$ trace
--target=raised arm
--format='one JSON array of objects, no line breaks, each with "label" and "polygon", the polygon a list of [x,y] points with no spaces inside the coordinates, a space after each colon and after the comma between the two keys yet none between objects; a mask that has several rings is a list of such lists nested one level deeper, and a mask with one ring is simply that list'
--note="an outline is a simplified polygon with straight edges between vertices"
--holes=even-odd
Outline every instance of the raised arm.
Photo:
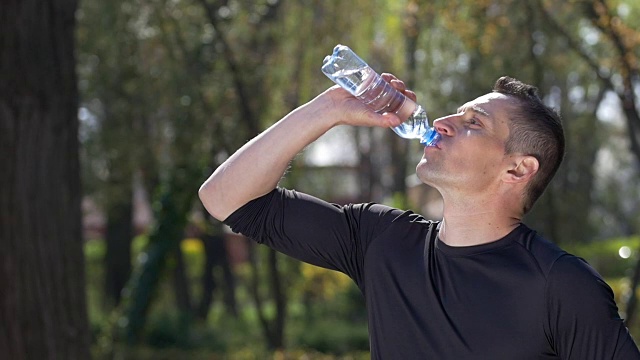
[{"label": "raised arm", "polygon": [[[391,114],[379,115],[365,107],[361,102],[339,87],[334,86],[307,103],[296,109],[246,144],[229,158],[204,182],[199,191],[199,196],[208,212],[219,220],[223,220],[240,207],[248,202],[273,190],[283,175],[291,160],[302,150],[334,126],[344,124],[348,125],[389,127],[398,125],[400,121],[397,116]],[[391,85],[401,90],[405,90],[404,83],[394,80]],[[385,73],[387,80],[395,79]],[[408,96],[415,98],[413,93],[407,92]]]}]

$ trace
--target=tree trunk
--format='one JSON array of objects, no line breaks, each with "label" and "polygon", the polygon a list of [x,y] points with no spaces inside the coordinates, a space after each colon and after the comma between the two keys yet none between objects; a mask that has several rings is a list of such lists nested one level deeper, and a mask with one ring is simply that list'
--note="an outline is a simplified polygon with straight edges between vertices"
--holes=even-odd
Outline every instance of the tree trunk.
[{"label": "tree trunk", "polygon": [[167,257],[181,240],[187,223],[188,212],[195,196],[195,192],[188,192],[183,189],[191,189],[196,188],[195,184],[191,184],[193,177],[188,170],[182,171],[174,170],[172,177],[159,196],[159,204],[154,210],[154,217],[157,221],[157,225],[149,236],[149,243],[144,255],[145,259],[139,267],[134,270],[128,285],[131,294],[125,310],[127,319],[127,325],[125,331],[126,341],[131,345],[137,344],[141,340],[149,309],[153,300],[163,270],[167,261]]},{"label": "tree trunk", "polygon": [[86,312],[83,245],[81,227],[81,195],[79,171],[77,108],[78,102],[74,53],[75,1],[51,1],[44,3],[32,0],[4,1],[0,19],[0,140],[0,304],[0,352],[5,359],[86,359],[90,358],[88,324]]},{"label": "tree trunk", "polygon": [[218,286],[215,280],[214,273],[215,269],[219,268],[222,272],[223,285],[222,289],[223,295],[223,302],[227,312],[234,317],[238,315],[235,291],[236,285],[235,276],[231,268],[227,251],[224,245],[224,238],[218,234],[212,235],[206,234],[202,236],[205,253],[205,265],[203,270],[202,285],[202,295],[197,310],[197,317],[204,321],[207,317],[213,300],[213,295]]},{"label": "tree trunk", "polygon": [[106,244],[105,263],[105,294],[110,306],[117,306],[120,302],[122,296],[121,294],[131,274],[131,245],[133,233],[133,191],[131,182],[132,180],[128,178],[128,182],[119,185],[121,190],[124,194],[119,202],[114,204],[110,204],[107,213],[107,223],[105,239]]},{"label": "tree trunk", "polygon": [[193,312],[189,280],[182,251],[180,245],[181,241],[177,241],[173,248],[174,266],[173,270],[174,288],[176,299],[176,303],[178,308],[182,314],[191,317]]},{"label": "tree trunk", "polygon": [[271,249],[269,251],[268,261],[269,275],[273,300],[276,308],[275,317],[273,321],[272,331],[270,344],[272,349],[282,349],[284,346],[284,336],[286,316],[287,299],[284,287],[282,281],[282,276],[278,270],[278,254],[275,250]]},{"label": "tree trunk", "polygon": [[393,133],[390,132],[385,135],[390,139],[391,145],[391,162],[390,167],[392,174],[392,182],[390,191],[393,196],[401,196],[403,204],[396,204],[399,206],[406,206],[406,189],[407,191],[406,182],[408,163],[407,155],[409,148],[409,140],[401,138]]},{"label": "tree trunk", "polygon": [[230,263],[229,254],[225,246],[224,239],[221,237],[217,243],[218,244],[219,264],[222,270],[224,283],[223,294],[223,301],[228,313],[234,317],[238,317],[238,308],[236,296],[236,278]]},{"label": "tree trunk", "polygon": [[253,296],[259,320],[269,349],[274,350],[282,348],[284,344],[284,334],[286,306],[286,298],[282,284],[281,277],[277,269],[277,253],[272,249],[268,249],[268,256],[267,265],[271,296],[276,306],[276,311],[274,318],[270,318],[265,311],[265,300],[260,290],[260,268],[257,251],[257,244],[249,240],[249,258],[251,269],[250,290]]},{"label": "tree trunk", "polygon": [[213,300],[213,293],[217,286],[213,272],[216,262],[216,254],[215,243],[221,240],[218,236],[205,234],[201,238],[204,249],[205,261],[201,283],[202,291],[202,295],[199,302],[196,314],[197,318],[201,320],[206,320]]}]

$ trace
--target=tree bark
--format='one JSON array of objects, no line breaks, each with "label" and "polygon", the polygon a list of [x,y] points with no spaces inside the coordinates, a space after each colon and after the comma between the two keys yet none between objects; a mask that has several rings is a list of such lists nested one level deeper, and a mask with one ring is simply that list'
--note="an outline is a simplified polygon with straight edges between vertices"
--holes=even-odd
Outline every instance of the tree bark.
[{"label": "tree bark", "polygon": [[213,232],[215,234],[204,234],[201,239],[204,246],[205,254],[205,263],[203,271],[202,283],[202,296],[199,302],[196,315],[201,320],[206,320],[212,303],[214,299],[213,295],[218,286],[215,280],[214,273],[215,269],[219,267],[222,272],[223,286],[221,290],[223,293],[223,302],[228,313],[234,317],[238,315],[236,298],[235,293],[235,276],[231,268],[227,251],[224,245],[224,238],[221,234],[221,230]]},{"label": "tree bark", "polygon": [[142,338],[147,316],[169,254],[181,240],[188,220],[188,214],[195,197],[195,192],[185,190],[196,188],[196,178],[192,169],[176,167],[171,177],[162,188],[157,205],[154,209],[154,217],[158,223],[149,236],[149,243],[145,251],[143,263],[134,271],[128,284],[131,294],[125,311],[128,322],[125,331],[126,341],[131,345],[137,344]]},{"label": "tree bark", "polygon": [[0,352],[5,359],[90,359],[88,322],[86,311],[83,245],[81,227],[81,198],[78,145],[78,94],[76,82],[74,49],[75,1],[60,1],[11,0],[4,2],[0,14],[0,131],[0,294]]},{"label": "tree bark", "polygon": [[206,320],[213,300],[213,294],[217,286],[213,272],[216,262],[216,256],[215,243],[222,240],[218,236],[207,234],[203,234],[201,238],[204,249],[205,261],[201,283],[202,293],[196,313],[197,318],[201,320]]},{"label": "tree bark", "polygon": [[223,301],[228,313],[234,317],[238,317],[238,306],[236,296],[236,278],[230,263],[228,254],[223,242],[224,241],[219,242],[221,250],[220,264],[223,274],[224,284],[225,286],[223,290]]},{"label": "tree bark", "polygon": [[275,303],[276,312],[275,313],[271,329],[272,331],[270,344],[272,349],[282,349],[284,346],[284,337],[286,318],[287,298],[285,290],[283,285],[282,276],[278,270],[278,253],[274,250],[270,248],[268,255],[269,279],[271,286],[270,288],[273,294],[272,297]]},{"label": "tree bark", "polygon": [[111,306],[117,306],[120,302],[122,296],[122,292],[131,274],[132,263],[131,262],[131,246],[133,234],[133,198],[132,179],[128,179],[128,182],[121,184],[121,191],[126,193],[118,203],[109,205],[107,212],[107,223],[105,239],[106,244],[105,263],[105,294]]},{"label": "tree bark", "polygon": [[190,286],[183,254],[180,246],[180,242],[176,242],[173,248],[174,265],[173,272],[174,288],[177,306],[183,315],[185,315],[190,318],[193,314],[192,298],[190,290]]},{"label": "tree bark", "polygon": [[287,300],[285,292],[283,288],[281,276],[277,270],[278,254],[272,249],[267,249],[268,255],[266,266],[269,270],[267,275],[269,284],[269,290],[276,309],[274,316],[271,319],[267,314],[265,308],[266,301],[260,290],[260,284],[261,280],[257,250],[258,245],[248,239],[249,251],[249,260],[251,267],[250,291],[251,291],[256,308],[258,316],[268,348],[272,350],[280,349],[284,347],[284,332],[286,316],[286,308]]}]

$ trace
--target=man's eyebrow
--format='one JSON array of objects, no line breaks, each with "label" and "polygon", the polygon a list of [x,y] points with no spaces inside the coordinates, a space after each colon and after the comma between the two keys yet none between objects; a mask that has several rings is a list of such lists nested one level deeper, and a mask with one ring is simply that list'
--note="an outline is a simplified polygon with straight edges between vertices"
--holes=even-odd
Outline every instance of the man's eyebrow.
[{"label": "man's eyebrow", "polygon": [[[482,115],[487,117],[491,117],[491,115],[485,110],[477,105],[472,105],[468,107],[469,108],[473,111],[478,113]],[[462,113],[465,109],[466,111],[467,107],[465,104],[457,109],[457,113]]]},{"label": "man's eyebrow", "polygon": [[471,109],[478,113],[479,113],[487,117],[491,117],[491,115],[484,109],[476,105],[473,105]]}]

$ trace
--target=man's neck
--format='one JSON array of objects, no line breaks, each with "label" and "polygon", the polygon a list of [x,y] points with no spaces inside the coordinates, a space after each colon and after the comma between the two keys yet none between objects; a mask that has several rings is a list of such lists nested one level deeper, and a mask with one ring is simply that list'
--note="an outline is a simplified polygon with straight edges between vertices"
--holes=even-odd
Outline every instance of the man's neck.
[{"label": "man's neck", "polygon": [[501,239],[517,227],[521,222],[521,217],[517,214],[511,214],[502,207],[490,206],[445,206],[443,221],[440,227],[439,236],[440,240],[451,246],[470,246],[488,243]]}]

